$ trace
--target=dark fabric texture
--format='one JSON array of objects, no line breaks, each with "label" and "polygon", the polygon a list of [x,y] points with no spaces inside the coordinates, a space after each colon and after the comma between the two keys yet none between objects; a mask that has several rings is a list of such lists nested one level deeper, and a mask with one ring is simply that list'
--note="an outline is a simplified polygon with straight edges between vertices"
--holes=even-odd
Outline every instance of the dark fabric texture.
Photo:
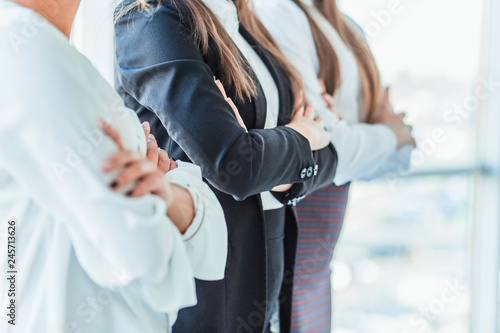
[{"label": "dark fabric texture", "polygon": [[[225,87],[227,93],[235,102],[247,127],[248,133],[239,125],[232,109],[224,99],[212,77],[223,78],[219,55],[215,49],[205,57],[191,37],[190,18],[182,8],[177,8],[166,1],[148,13],[133,11],[119,20],[115,27],[117,65],[116,86],[127,106],[135,110],[142,121],[149,121],[160,146],[168,151],[171,157],[199,165],[204,178],[213,190],[223,207],[228,227],[229,251],[225,279],[217,282],[197,281],[198,305],[181,311],[173,332],[217,333],[222,332],[262,332],[267,305],[266,300],[271,291],[266,276],[268,262],[266,240],[268,230],[259,194],[281,184],[295,184],[289,192],[281,195],[280,201],[287,203],[331,183],[335,174],[337,155],[332,145],[320,151],[312,153],[308,141],[296,131],[283,126],[264,130],[266,114],[266,100],[258,83],[258,96],[244,102],[236,100],[234,87]],[[284,326],[291,325],[291,304],[297,228],[295,216],[291,208],[286,207],[285,238],[285,276],[281,292],[283,301],[281,313]],[[279,126],[290,121],[294,98],[287,78],[270,57],[244,29],[240,27],[240,32],[258,53],[274,78],[280,94]],[[318,175],[303,177],[303,171],[319,166]]]}]

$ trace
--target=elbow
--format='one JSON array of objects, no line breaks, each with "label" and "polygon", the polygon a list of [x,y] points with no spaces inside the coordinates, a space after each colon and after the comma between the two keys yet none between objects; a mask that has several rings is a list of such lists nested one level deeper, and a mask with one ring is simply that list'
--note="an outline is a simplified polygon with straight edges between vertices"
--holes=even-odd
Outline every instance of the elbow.
[{"label": "elbow", "polygon": [[235,162],[233,163],[226,164],[227,168],[220,169],[211,173],[211,177],[207,178],[212,185],[220,191],[232,196],[238,201],[242,201],[251,196],[260,192],[255,187],[255,182],[252,181],[252,172],[246,168],[241,167]]},{"label": "elbow", "polygon": [[217,175],[216,180],[212,183],[216,188],[225,193],[234,197],[238,201],[242,201],[256,193],[252,186],[251,177],[247,176],[238,176],[234,175],[232,176],[228,174],[220,173],[222,174]]}]

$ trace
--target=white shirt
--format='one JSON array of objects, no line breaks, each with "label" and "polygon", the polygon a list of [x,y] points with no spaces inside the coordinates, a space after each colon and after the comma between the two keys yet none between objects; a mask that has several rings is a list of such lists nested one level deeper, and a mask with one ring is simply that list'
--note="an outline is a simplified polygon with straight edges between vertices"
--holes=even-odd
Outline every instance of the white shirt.
[{"label": "white shirt", "polygon": [[[239,24],[237,10],[233,2],[226,0],[204,0],[204,2],[217,17],[237,47],[248,62],[255,74],[263,90],[266,101],[266,112],[265,129],[277,127],[279,114],[279,92],[272,76],[263,61],[239,32]],[[284,206],[269,192],[262,192],[261,197],[264,210],[269,210],[278,209]]]},{"label": "white shirt", "polygon": [[[331,44],[336,52],[340,67],[340,75],[341,83],[339,87],[336,91],[334,97],[336,105],[344,120],[349,124],[354,124],[359,123],[359,116],[360,112],[363,107],[363,99],[361,87],[361,82],[358,65],[355,57],[351,51],[334,28],[328,21],[311,3],[308,7],[309,13],[323,32],[328,40]],[[319,58],[316,63],[318,73],[319,75]]]},{"label": "white shirt", "polygon": [[[189,189],[195,203],[196,219],[183,237],[166,215],[167,208],[162,200],[152,195],[134,199],[110,190],[108,185],[117,174],[105,175],[101,170],[101,163],[117,150],[116,146],[97,129],[98,118],[107,119],[120,133],[127,149],[138,149],[145,154],[146,139],[137,116],[125,107],[119,96],[97,72],[87,60],[72,47],[62,33],[32,11],[10,2],[0,1],[0,99],[2,103],[0,110],[0,263],[4,270],[7,265],[7,219],[16,219],[16,327],[8,324],[4,313],[0,326],[0,332],[80,333],[93,332],[168,332],[175,321],[178,309],[196,304],[194,278],[215,280],[223,278],[227,252],[227,232],[222,209],[214,195],[202,181],[199,168],[189,164],[180,163],[180,168],[167,174],[167,179]],[[3,310],[10,284],[2,277],[0,287]]]},{"label": "white shirt", "polygon": [[334,183],[340,185],[353,180],[374,178],[386,173],[406,170],[412,148],[409,146],[397,151],[397,141],[395,135],[387,126],[379,124],[373,125],[359,123],[359,112],[361,104],[361,90],[357,66],[354,57],[335,30],[323,16],[308,3],[311,15],[316,21],[336,51],[340,61],[342,81],[340,88],[334,97],[337,105],[345,120],[339,120],[337,116],[328,110],[327,106],[321,95],[323,91],[318,81],[319,69],[319,60],[311,30],[307,18],[301,9],[290,0],[254,0],[255,9],[263,23],[274,38],[287,58],[298,71],[303,80],[308,101],[315,109],[316,115],[320,115],[324,120],[326,129],[333,133],[332,141],[338,153],[338,165]]}]

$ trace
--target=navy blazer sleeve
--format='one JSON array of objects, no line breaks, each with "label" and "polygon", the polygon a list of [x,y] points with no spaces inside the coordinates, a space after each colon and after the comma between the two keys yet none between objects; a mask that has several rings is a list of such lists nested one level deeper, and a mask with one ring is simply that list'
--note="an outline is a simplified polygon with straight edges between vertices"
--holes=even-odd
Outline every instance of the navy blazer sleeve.
[{"label": "navy blazer sleeve", "polygon": [[[162,4],[149,13],[133,11],[119,20],[115,27],[117,50],[117,82],[138,102],[156,114],[171,137],[185,152],[192,162],[200,166],[204,177],[216,188],[241,200],[249,196],[269,190],[278,185],[311,181],[312,177],[303,177],[304,171],[315,167],[316,163],[307,140],[295,130],[283,126],[272,129],[252,129],[247,132],[240,126],[231,108],[222,96],[214,82],[212,70],[205,62],[198,47],[193,41],[189,28],[183,24],[177,9],[171,5]],[[282,202],[305,195],[310,186],[295,186],[293,191],[283,194]]]}]

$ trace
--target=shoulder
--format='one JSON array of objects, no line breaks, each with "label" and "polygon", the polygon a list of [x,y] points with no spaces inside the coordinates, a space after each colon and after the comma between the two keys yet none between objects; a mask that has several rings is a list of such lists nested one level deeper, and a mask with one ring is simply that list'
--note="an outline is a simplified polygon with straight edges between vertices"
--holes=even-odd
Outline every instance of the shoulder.
[{"label": "shoulder", "polygon": [[343,16],[346,22],[360,35],[364,38],[365,38],[365,34],[363,28],[347,14],[343,13]]},{"label": "shoulder", "polygon": [[143,9],[134,7],[135,0],[124,0],[116,7],[114,15],[115,19],[115,29],[122,29],[123,27],[134,28],[135,24],[142,22],[153,23],[160,21],[166,23],[173,22],[177,24],[181,22],[187,27],[190,20],[190,14],[183,2],[184,1],[168,0],[147,0],[148,7]]},{"label": "shoulder", "polygon": [[[4,64],[11,61],[22,60],[36,56],[43,56],[51,51],[50,47],[61,43],[61,39],[65,40],[61,33],[52,26],[43,18],[30,9],[15,5],[11,7],[1,8],[0,13],[0,50],[1,48],[0,58]],[[4,2],[0,2],[0,6],[5,7]]]},{"label": "shoulder", "polygon": [[275,21],[284,22],[290,22],[295,24],[302,21],[307,23],[307,18],[305,14],[300,7],[296,5],[293,1],[289,0],[254,0],[255,9],[261,19],[271,19]]},{"label": "shoulder", "polygon": [[267,29],[273,36],[281,47],[285,44],[291,42],[295,44],[298,40],[308,39],[312,39],[312,34],[307,16],[302,9],[291,0],[255,0],[255,9],[260,19]]},{"label": "shoulder", "polygon": [[[78,73],[85,73],[89,64],[88,60],[77,51],[63,34],[43,18],[31,10],[17,6],[8,9],[0,14],[0,63],[0,76],[10,78],[25,90],[32,88],[36,91],[54,86],[61,82],[68,81]],[[61,89],[65,89],[65,84],[59,84]]]}]

